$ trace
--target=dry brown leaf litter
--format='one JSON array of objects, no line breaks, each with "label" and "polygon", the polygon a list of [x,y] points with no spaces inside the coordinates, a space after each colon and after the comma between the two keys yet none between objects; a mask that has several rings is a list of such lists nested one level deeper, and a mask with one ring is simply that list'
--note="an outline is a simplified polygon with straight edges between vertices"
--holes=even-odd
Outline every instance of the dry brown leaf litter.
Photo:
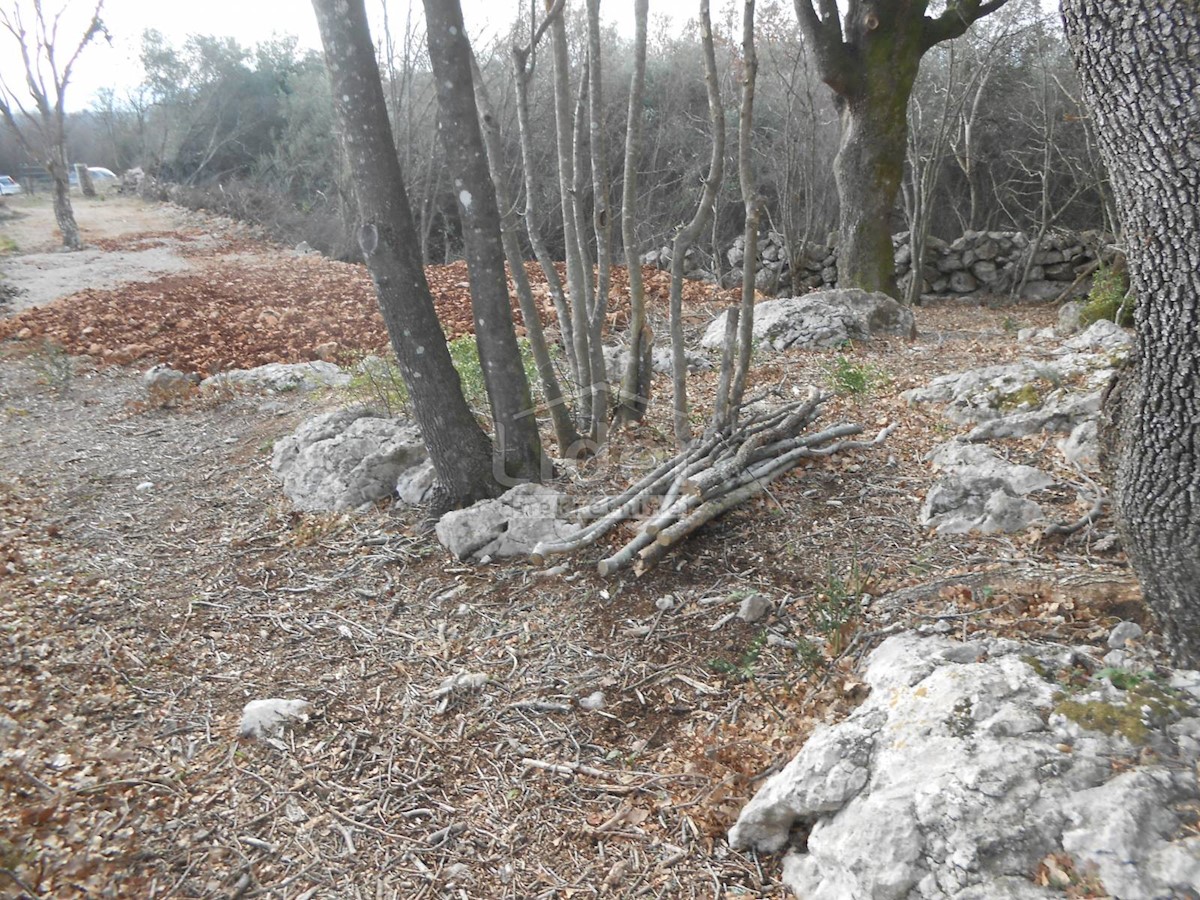
[{"label": "dry brown leaf litter", "polygon": [[[1050,311],[949,308],[918,312],[923,338],[854,348],[853,358],[888,371],[893,381],[862,401],[839,399],[831,417],[903,424],[883,451],[820,462],[772,487],[771,496],[718,520],[645,579],[598,579],[589,566],[604,548],[575,560],[563,576],[545,577],[519,562],[475,569],[450,560],[408,514],[381,509],[352,517],[291,512],[266,468],[270,443],[337,396],[231,394],[169,410],[143,408],[135,373],[78,359],[65,385],[33,342],[8,343],[0,366],[0,603],[0,896],[245,897],[783,897],[776,860],[731,853],[722,835],[765,774],[786,760],[815,723],[839,718],[862,698],[853,665],[889,629],[925,625],[1086,643],[1100,641],[1116,618],[1141,617],[1139,597],[1118,558],[1089,550],[1096,532],[1051,544],[1020,536],[933,538],[916,525],[915,512],[931,477],[919,457],[949,433],[933,411],[907,409],[895,395],[933,375],[1017,355],[1004,319],[1044,325]],[[235,736],[243,703],[267,696],[302,697],[314,703],[311,720],[274,743],[241,743]],[[869,574],[873,602],[838,636],[820,635],[814,617],[830,579],[856,570]],[[776,601],[769,629],[782,637],[812,636],[830,665],[806,669],[787,647],[767,643],[747,662],[765,627],[728,618],[753,589]],[[595,462],[589,479],[629,480],[640,447],[664,450],[669,429],[660,398],[648,423],[624,434],[621,458]],[[236,263],[214,258],[212,273],[244,285],[282,285],[296,258],[273,260],[260,249]],[[829,353],[764,358],[757,383],[820,384]],[[67,330],[125,301],[86,294],[39,312]],[[435,697],[440,685],[461,672],[487,676],[481,687]],[[1051,463],[1040,439],[1011,442],[1010,451]],[[207,294],[184,294],[193,315],[208,317]],[[319,316],[300,329],[314,341],[330,325]],[[578,702],[598,690],[605,706],[589,712]],[[1079,514],[1079,501],[1062,497],[1063,519]],[[158,338],[135,329],[121,334],[133,342]],[[702,402],[710,380],[698,375],[694,390]],[[249,364],[223,348],[222,365]]]}]

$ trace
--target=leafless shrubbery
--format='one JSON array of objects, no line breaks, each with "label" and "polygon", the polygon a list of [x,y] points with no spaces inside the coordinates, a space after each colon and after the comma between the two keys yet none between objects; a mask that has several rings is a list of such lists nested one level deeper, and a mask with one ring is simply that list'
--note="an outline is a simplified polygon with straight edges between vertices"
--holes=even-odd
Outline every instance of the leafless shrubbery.
[{"label": "leafless shrubbery", "polygon": [[359,252],[347,229],[340,201],[319,194],[303,207],[279,192],[244,181],[233,181],[228,183],[197,186],[167,185],[158,182],[151,186],[158,199],[168,199],[189,209],[200,209],[226,216],[258,226],[271,238],[285,244],[294,245],[304,241],[313,249],[333,258],[345,260],[359,260]]}]

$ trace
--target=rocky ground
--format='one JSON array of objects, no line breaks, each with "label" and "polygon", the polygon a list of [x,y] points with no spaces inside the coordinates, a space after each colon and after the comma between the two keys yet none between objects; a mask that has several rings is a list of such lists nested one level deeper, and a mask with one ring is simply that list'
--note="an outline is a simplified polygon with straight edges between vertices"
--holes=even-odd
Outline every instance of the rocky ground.
[{"label": "rocky ground", "polygon": [[[1043,525],[1012,534],[936,533],[919,522],[935,473],[924,456],[969,428],[899,396],[940,376],[1043,352],[1016,340],[1019,329],[1052,325],[1054,308],[941,305],[916,309],[918,338],[884,338],[837,350],[761,353],[752,386],[843,388],[825,418],[899,426],[883,448],[819,461],[773,485],[768,497],[716,520],[644,578],[595,575],[601,546],[548,572],[518,560],[471,567],[451,558],[421,524],[419,512],[382,504],[359,514],[298,513],[268,469],[272,445],[312,415],[364,399],[352,389],[262,393],[234,388],[204,392],[165,407],[148,401],[139,374],[158,361],[205,374],[272,361],[349,360],[385,342],[362,269],[266,244],[244,227],[183,211],[113,199],[82,206],[84,234],[109,279],[32,307],[17,294],[0,329],[0,897],[784,897],[780,857],[730,849],[726,835],[748,797],[791,757],[817,723],[841,720],[866,694],[855,666],[873,646],[899,629],[1099,646],[1122,619],[1149,624],[1107,518],[1055,535],[1050,524],[1076,521],[1092,507],[1091,489],[1043,431],[989,443],[1013,462],[1039,466],[1055,478],[1031,494],[1044,511]],[[558,485],[570,494],[628,482],[645,456],[670,452],[662,375],[649,421],[616,437],[619,452]],[[28,291],[64,254],[29,263],[50,241],[46,211],[25,199],[5,228],[4,272]],[[243,705],[272,696],[309,702],[306,722],[267,741],[238,737]],[[429,273],[449,333],[469,329],[465,271],[451,265]],[[693,342],[724,303],[697,283],[687,298]],[[150,247],[187,264],[158,278],[136,259]],[[713,373],[694,373],[691,387],[699,404],[712,392]],[[663,335],[662,282],[655,282],[655,328]],[[737,615],[753,594],[757,615]]]}]

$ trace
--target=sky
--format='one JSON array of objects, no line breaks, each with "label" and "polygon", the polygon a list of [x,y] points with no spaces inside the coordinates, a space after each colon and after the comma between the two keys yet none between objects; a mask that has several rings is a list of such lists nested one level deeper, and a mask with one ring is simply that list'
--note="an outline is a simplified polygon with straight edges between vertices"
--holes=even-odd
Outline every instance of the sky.
[{"label": "sky", "polygon": [[[173,0],[106,0],[101,15],[112,37],[112,47],[102,40],[83,53],[68,91],[68,109],[88,109],[99,89],[110,86],[120,96],[141,81],[139,58],[141,33],[148,28],[157,29],[177,46],[190,34],[229,36],[246,46],[287,34],[297,36],[301,47],[320,49],[316,20],[309,0],[205,0],[196,3]],[[514,0],[461,0],[468,30],[474,41],[483,41],[505,28],[527,4]],[[651,16],[666,15],[680,28],[698,11],[698,0],[650,0]],[[377,33],[386,1],[394,32],[400,29],[408,11],[410,0],[367,0],[367,8]],[[632,34],[633,0],[602,0],[601,20],[614,22],[623,33]],[[10,37],[0,34],[0,72],[11,85],[21,83],[20,70],[12,70],[19,61]],[[67,13],[83,23],[93,7],[94,0],[47,0],[46,9],[55,10],[67,5]],[[64,33],[82,34],[82,24],[70,30],[71,21],[64,19]],[[423,3],[413,0],[414,13],[419,15]],[[28,5],[27,0],[16,0],[21,5]],[[583,0],[568,0],[582,6]]]}]

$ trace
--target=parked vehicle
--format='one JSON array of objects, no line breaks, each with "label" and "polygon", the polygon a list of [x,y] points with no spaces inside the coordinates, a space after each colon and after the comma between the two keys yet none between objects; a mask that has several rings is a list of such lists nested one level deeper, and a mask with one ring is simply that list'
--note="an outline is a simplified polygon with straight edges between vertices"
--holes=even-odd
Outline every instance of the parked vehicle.
[{"label": "parked vehicle", "polygon": [[[89,166],[88,169],[89,174],[95,186],[100,187],[117,181],[118,177],[116,174],[106,167],[95,167]],[[78,188],[78,175],[73,165],[69,171],[69,185],[74,188]]]},{"label": "parked vehicle", "polygon": [[0,196],[16,195],[24,192],[22,186],[11,177],[7,175],[0,175]]}]

